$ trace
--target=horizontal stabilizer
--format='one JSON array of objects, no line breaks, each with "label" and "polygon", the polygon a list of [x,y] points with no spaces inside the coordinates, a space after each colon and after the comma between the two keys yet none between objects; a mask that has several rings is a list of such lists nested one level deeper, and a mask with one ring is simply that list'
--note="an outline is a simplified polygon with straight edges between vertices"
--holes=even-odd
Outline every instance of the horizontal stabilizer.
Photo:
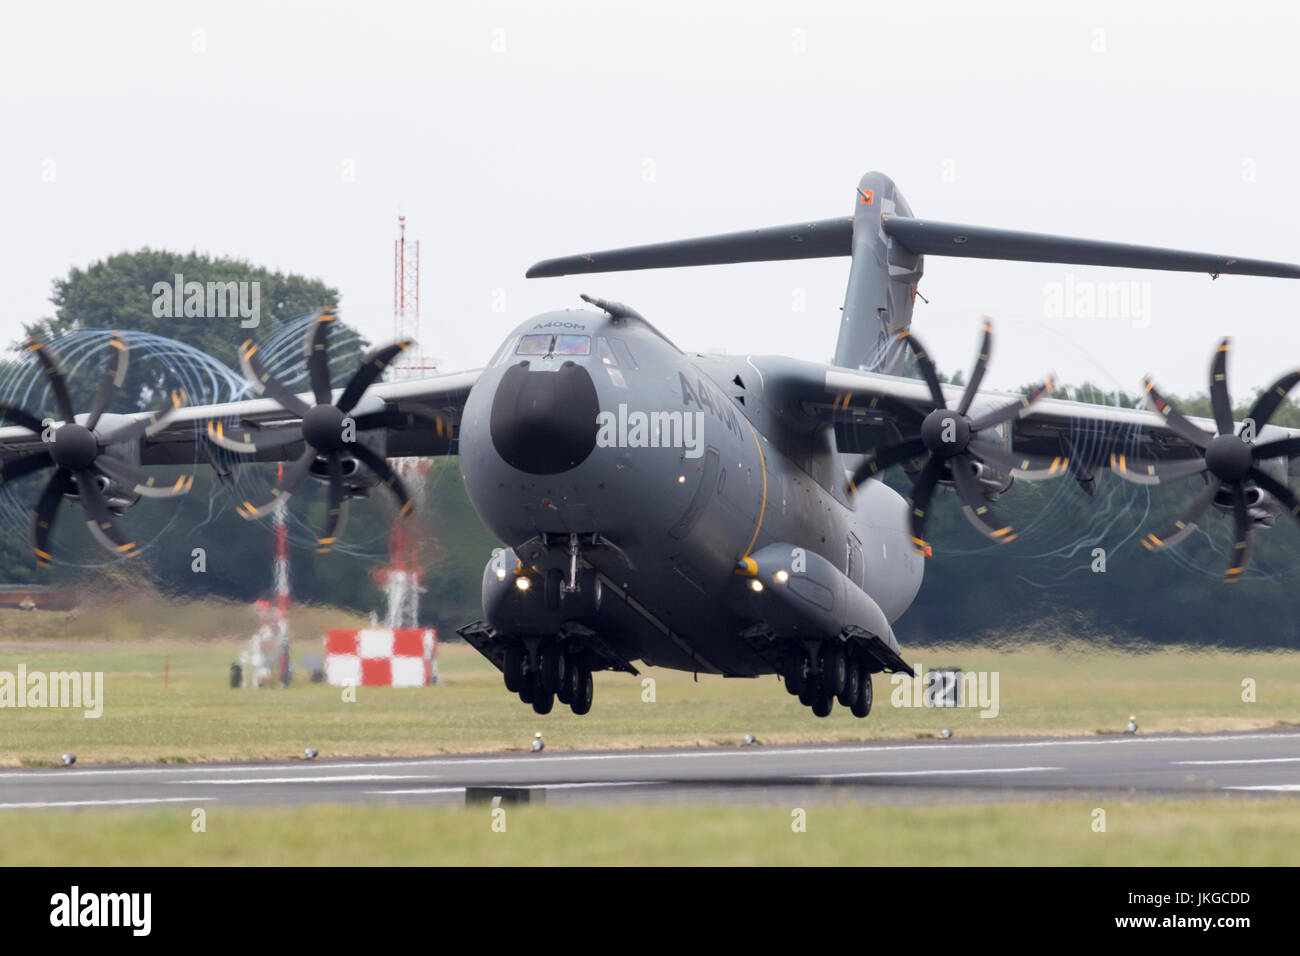
[{"label": "horizontal stabilizer", "polygon": [[1080,265],[1089,265],[1217,274],[1232,274],[1300,279],[1300,265],[1119,243],[1057,236],[984,227],[976,227],[898,216],[882,216],[883,230],[895,241],[914,254]]},{"label": "horizontal stabilizer", "polygon": [[528,278],[559,276],[577,274],[752,262],[847,256],[851,254],[853,226],[851,217],[832,219],[596,252],[545,260],[534,265],[525,273]]}]

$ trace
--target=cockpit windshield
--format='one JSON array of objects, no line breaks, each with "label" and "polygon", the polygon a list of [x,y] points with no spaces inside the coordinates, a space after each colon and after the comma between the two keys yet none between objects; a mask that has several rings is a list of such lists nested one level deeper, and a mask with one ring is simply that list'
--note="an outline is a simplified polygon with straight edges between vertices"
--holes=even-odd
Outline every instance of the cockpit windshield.
[{"label": "cockpit windshield", "polygon": [[564,334],[554,335],[547,333],[523,335],[515,352],[520,355],[547,355],[584,356],[590,354],[590,336],[575,334]]}]

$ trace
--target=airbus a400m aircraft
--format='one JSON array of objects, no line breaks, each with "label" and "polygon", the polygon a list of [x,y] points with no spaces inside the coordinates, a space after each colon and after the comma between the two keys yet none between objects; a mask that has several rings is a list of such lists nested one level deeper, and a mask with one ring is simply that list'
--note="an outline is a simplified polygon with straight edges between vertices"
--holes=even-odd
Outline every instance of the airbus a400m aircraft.
[{"label": "airbus a400m aircraft", "polygon": [[[1300,374],[1292,371],[1262,395],[1244,428],[1231,420],[1224,342],[1210,368],[1214,422],[1186,420],[1147,382],[1147,410],[1103,407],[1042,397],[980,390],[993,339],[990,325],[966,388],[945,387],[909,325],[926,254],[1300,278],[1295,265],[940,223],[916,218],[889,177],[869,172],[858,184],[851,217],[553,259],[531,267],[532,276],[848,255],[851,267],[834,361],[826,365],[780,357],[686,353],[629,306],[591,299],[591,309],[544,313],[516,327],[482,369],[392,384],[378,380],[405,342],[373,351],[343,390],[334,390],[326,360],[332,312],[321,313],[306,340],[312,393],[297,396],[265,371],[252,341],[240,350],[244,369],[262,398],[217,406],[183,407],[180,395],[152,414],[104,416],[107,398],[124,375],[126,348],[116,346],[93,410],[76,414],[51,352],[37,344],[62,419],[43,432],[39,415],[3,405],[11,426],[0,430],[5,481],[45,468],[54,469],[32,517],[37,558],[48,559],[49,531],[61,499],[80,501],[96,539],[126,555],[137,547],[113,519],[143,496],[184,493],[185,481],[160,487],[140,466],[190,461],[196,425],[210,440],[250,460],[295,462],[265,501],[239,502],[240,514],[256,516],[311,477],[329,486],[330,512],[318,545],[326,551],[344,530],[347,500],[383,483],[406,515],[410,501],[387,457],[456,454],[473,508],[503,546],[489,559],[482,578],[483,617],[459,633],[502,670],[506,687],[543,715],[559,700],[581,715],[592,707],[594,670],[637,672],[636,663],[738,677],[777,673],[816,715],[827,716],[836,700],[862,718],[872,707],[872,674],[910,672],[892,625],[916,598],[930,546],[925,537],[926,510],[938,488],[953,489],[976,527],[1000,543],[1016,537],[989,504],[1016,479],[1070,477],[1090,492],[1105,470],[1144,484],[1200,475],[1206,488],[1175,526],[1147,537],[1152,549],[1175,544],[1210,506],[1234,515],[1237,543],[1228,581],[1245,568],[1252,530],[1300,507],[1287,485],[1300,457],[1300,434],[1267,423]],[[914,481],[910,502],[873,477],[892,465],[904,468]],[[922,381],[900,375],[908,351],[917,358]]]}]

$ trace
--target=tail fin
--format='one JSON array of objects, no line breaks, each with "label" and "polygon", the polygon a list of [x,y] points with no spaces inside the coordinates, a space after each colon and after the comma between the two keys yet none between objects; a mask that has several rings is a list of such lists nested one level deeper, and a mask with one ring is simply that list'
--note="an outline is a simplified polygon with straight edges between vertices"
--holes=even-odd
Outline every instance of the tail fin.
[{"label": "tail fin", "polygon": [[730,263],[850,256],[852,261],[834,361],[839,366],[895,372],[905,356],[891,332],[910,326],[916,287],[923,272],[925,255],[1055,263],[1290,278],[1300,278],[1300,265],[930,221],[915,218],[894,182],[881,172],[868,172],[858,183],[853,216],[545,260],[528,269],[527,278]]}]

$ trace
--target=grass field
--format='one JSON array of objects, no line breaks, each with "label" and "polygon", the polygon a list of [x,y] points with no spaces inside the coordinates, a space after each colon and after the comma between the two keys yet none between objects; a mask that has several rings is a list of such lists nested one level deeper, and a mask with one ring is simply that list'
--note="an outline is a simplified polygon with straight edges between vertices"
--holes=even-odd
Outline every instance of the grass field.
[{"label": "grass field", "polygon": [[[1043,646],[904,648],[914,666],[952,665],[999,673],[999,716],[983,719],[978,711],[891,706],[891,685],[883,674],[876,677],[876,707],[869,719],[858,721],[841,708],[821,721],[790,697],[776,678],[739,681],[647,669],[641,677],[600,673],[593,713],[579,719],[560,707],[544,718],[505,692],[497,670],[466,646],[447,644],[439,652],[442,686],[420,689],[358,688],[356,703],[345,702],[339,689],[300,680],[289,690],[231,690],[227,678],[252,617],[244,606],[161,604],[152,599],[118,608],[110,616],[0,611],[0,669],[104,671],[105,699],[102,718],[86,719],[76,710],[0,709],[0,765],[49,765],[71,750],[80,763],[290,758],[313,746],[322,756],[403,755],[526,748],[535,730],[545,732],[548,748],[572,749],[737,743],[749,732],[765,743],[928,737],[950,727],[956,735],[1057,735],[1119,732],[1132,712],[1144,731],[1207,731],[1267,727],[1300,720],[1300,653],[1244,653],[1171,648],[1141,653],[1083,645]],[[294,632],[300,636],[360,623],[341,613],[311,608],[295,611]],[[1242,681],[1256,681],[1257,702],[1242,701]],[[318,651],[316,641],[298,637],[295,654]],[[645,676],[654,680],[654,702],[646,701]]]},{"label": "grass field", "polygon": [[278,810],[209,808],[202,832],[194,832],[190,808],[143,812],[20,812],[4,817],[7,831],[23,838],[0,841],[0,865],[80,864],[85,865],[408,865],[628,865],[827,865],[1293,865],[1300,856],[1300,818],[1294,799],[1105,802],[1107,832],[1092,831],[1094,803],[1071,802],[919,807],[816,806],[807,808],[806,832],[793,832],[791,806],[626,807],[519,807],[505,810],[505,832],[493,832],[490,807],[471,809],[321,806]]}]

